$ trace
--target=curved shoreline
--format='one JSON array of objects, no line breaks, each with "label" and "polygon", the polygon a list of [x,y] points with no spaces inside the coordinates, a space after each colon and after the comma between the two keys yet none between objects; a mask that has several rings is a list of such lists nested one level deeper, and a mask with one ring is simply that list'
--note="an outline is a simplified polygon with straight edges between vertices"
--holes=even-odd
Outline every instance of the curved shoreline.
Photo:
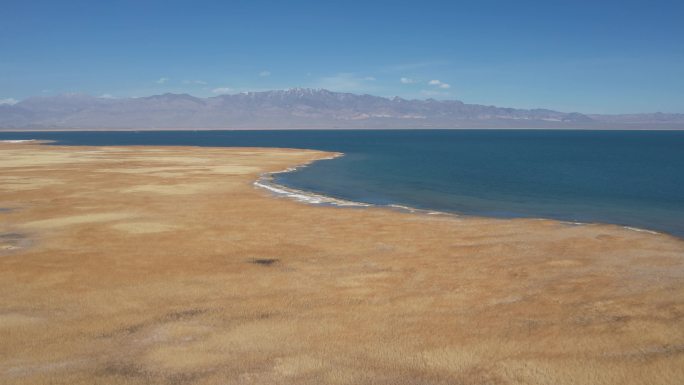
[{"label": "curved shoreline", "polygon": [[[497,219],[512,219],[492,216],[484,216],[417,208],[399,204],[379,205],[342,199],[286,186],[274,182],[274,175],[279,174],[293,172],[305,167],[317,161],[326,160],[332,160],[344,156],[345,153],[324,151],[333,155],[277,171],[263,173],[252,183],[256,187],[264,189],[278,196],[282,196],[303,203],[315,205],[346,207],[371,207],[392,209],[404,212],[457,217],[467,217]],[[666,232],[636,227],[631,225],[605,222],[583,222],[553,218],[537,217],[523,217],[532,220],[546,220],[575,226],[598,225],[604,225],[617,226],[628,230],[658,235],[666,235],[681,239],[681,237]],[[0,143],[15,144],[43,144],[52,143],[53,141],[37,139],[21,139],[17,140],[0,140]],[[240,148],[238,147],[216,147],[220,148]],[[310,149],[316,151],[322,150]]]},{"label": "curved shoreline", "polygon": [[428,210],[415,208],[408,206],[397,204],[380,205],[342,199],[290,187],[280,184],[274,182],[274,175],[279,174],[293,172],[306,167],[312,163],[323,160],[332,160],[344,156],[344,153],[335,153],[330,157],[318,159],[314,161],[288,168],[279,171],[262,173],[259,177],[253,184],[256,187],[267,190],[276,195],[307,204],[328,206],[349,207],[369,208],[370,207],[392,209],[404,212],[415,213],[421,213],[429,215],[441,215],[455,217],[466,216],[463,214],[453,213],[434,210]]},{"label": "curved shoreline", "polygon": [[[421,209],[399,204],[394,204],[380,205],[368,203],[346,200],[304,190],[294,188],[279,184],[274,182],[274,175],[293,172],[306,167],[315,162],[323,160],[332,160],[344,156],[344,153],[335,152],[331,157],[322,158],[278,171],[262,173],[253,183],[255,187],[267,190],[277,196],[281,196],[302,203],[314,205],[348,207],[368,208],[370,207],[391,209],[411,213],[417,213],[429,215],[438,215],[454,217],[465,217],[495,219],[500,219],[502,220],[514,218],[505,218],[455,213],[436,210]],[[525,217],[525,219],[536,220],[552,221],[573,226],[602,225],[615,226],[628,230],[656,235],[665,235],[680,238],[672,234],[648,229],[640,228],[625,224],[619,224],[603,222],[583,222],[541,217]]]},{"label": "curved shoreline", "polygon": [[[308,166],[311,162],[308,163],[302,164],[279,171],[262,173],[253,183],[254,186],[267,190],[279,196],[283,196],[303,203],[326,205],[352,207],[370,207],[375,205],[345,200],[335,198],[320,194],[292,188],[278,184],[273,181],[275,174],[289,173]],[[333,153],[332,157],[322,158],[315,161],[329,160],[344,156],[342,153]]]}]

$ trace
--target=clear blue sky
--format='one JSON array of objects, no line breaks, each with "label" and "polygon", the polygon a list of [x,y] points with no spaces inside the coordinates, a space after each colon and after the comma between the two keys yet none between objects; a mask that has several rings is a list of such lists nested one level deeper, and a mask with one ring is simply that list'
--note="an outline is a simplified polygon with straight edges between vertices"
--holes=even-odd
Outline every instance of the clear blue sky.
[{"label": "clear blue sky", "polygon": [[466,102],[515,107],[543,107],[567,111],[606,113],[641,112],[684,112],[684,1],[554,1],[445,1],[198,1],[137,1],[0,0],[0,101],[20,100],[29,96],[76,92],[118,97],[143,96],[167,92],[184,92],[199,96],[246,91],[300,87],[319,87],[333,90],[412,98],[460,99]]}]

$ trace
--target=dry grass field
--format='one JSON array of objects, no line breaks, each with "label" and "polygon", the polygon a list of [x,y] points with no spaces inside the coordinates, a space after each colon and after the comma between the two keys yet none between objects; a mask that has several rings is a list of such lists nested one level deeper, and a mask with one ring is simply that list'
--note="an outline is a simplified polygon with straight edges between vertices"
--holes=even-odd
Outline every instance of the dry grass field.
[{"label": "dry grass field", "polygon": [[161,147],[69,147],[0,143],[0,384],[405,384],[684,384],[684,240],[606,225],[575,226],[548,220],[505,220],[405,213],[382,208],[345,208],[310,206],[275,196],[252,185],[259,174],[309,162],[330,154],[313,151],[280,149]]}]

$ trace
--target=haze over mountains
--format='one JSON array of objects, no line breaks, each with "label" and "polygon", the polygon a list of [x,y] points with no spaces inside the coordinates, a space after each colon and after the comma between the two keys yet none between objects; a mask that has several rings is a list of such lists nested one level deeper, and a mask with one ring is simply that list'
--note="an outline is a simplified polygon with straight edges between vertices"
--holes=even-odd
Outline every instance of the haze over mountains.
[{"label": "haze over mountains", "polygon": [[516,109],[465,103],[455,100],[411,100],[335,92],[322,89],[294,88],[296,89],[243,93],[202,98],[184,94],[167,94],[135,98],[100,98],[82,94],[71,94],[43,97],[32,97],[12,105],[0,104],[0,129],[8,130],[27,129],[161,129],[302,128],[576,128],[684,129],[684,114],[668,114],[662,113],[611,115],[593,115],[559,112],[546,109]]}]

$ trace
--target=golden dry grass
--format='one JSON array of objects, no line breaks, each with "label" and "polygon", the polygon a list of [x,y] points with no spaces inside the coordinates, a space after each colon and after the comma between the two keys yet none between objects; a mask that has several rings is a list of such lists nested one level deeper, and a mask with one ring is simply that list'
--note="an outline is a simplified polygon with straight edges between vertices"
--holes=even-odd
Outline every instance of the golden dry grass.
[{"label": "golden dry grass", "polygon": [[314,151],[275,149],[216,149],[144,147],[104,148],[0,144],[0,315],[0,384],[649,384],[684,384],[684,241],[605,225],[572,226],[548,220],[501,220],[402,213],[384,209],[359,209],[305,206],[255,189],[252,183],[259,173],[282,169],[330,155]]}]

